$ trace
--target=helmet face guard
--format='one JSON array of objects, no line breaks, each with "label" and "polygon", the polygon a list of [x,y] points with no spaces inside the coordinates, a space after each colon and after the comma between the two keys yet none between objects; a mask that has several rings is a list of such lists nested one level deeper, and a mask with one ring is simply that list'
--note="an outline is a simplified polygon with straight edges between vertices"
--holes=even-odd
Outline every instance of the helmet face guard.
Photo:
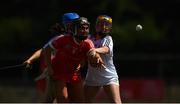
[{"label": "helmet face guard", "polygon": [[96,24],[96,32],[98,33],[107,34],[111,32],[112,28],[112,18],[106,15],[101,15],[97,17]]},{"label": "helmet face guard", "polygon": [[75,21],[74,20],[73,32],[73,36],[79,40],[82,40],[80,41],[87,39],[87,38],[89,34],[89,30],[90,24],[87,19],[88,18],[82,17],[80,18]]}]

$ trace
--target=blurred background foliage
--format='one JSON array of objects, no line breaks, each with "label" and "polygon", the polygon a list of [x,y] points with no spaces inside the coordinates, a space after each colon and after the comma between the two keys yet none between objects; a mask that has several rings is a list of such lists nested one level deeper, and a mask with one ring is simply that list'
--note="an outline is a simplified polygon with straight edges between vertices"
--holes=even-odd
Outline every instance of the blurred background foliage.
[{"label": "blurred background foliage", "polygon": [[[99,1],[91,0],[50,0],[52,1],[44,0],[40,0],[36,1],[34,0],[30,1],[16,0],[8,0],[1,2],[0,13],[1,11],[0,24],[0,47],[3,47],[3,50],[6,54],[6,51],[18,53],[25,52],[29,53],[43,46],[52,36],[49,31],[50,26],[56,22],[60,22],[62,14],[68,12],[76,12],[83,16],[87,17],[91,23],[91,33],[93,34],[94,30],[94,26],[96,17],[101,14],[106,14],[112,16],[113,20],[113,35],[116,45],[121,52],[137,52],[149,52],[149,48],[152,47],[150,51],[157,53],[166,53],[177,52],[178,48],[179,40],[179,31],[177,31],[179,22],[178,20],[179,14],[176,12],[179,8],[178,4],[180,4],[179,0],[172,0],[171,2],[165,1],[162,3],[161,1],[149,0],[143,1],[145,0],[97,0]],[[139,32],[135,31],[135,26],[140,23],[143,26],[143,30]],[[168,49],[171,48],[171,51]]]},{"label": "blurred background foliage", "polygon": [[[178,54],[180,48],[179,35],[179,11],[178,13],[180,1],[176,0],[167,1],[143,0],[50,0],[25,0],[7,0],[5,1],[1,1],[0,5],[0,10],[1,14],[0,19],[0,38],[1,56],[2,66],[7,62],[12,61],[21,62],[28,58],[32,53],[43,46],[49,39],[53,37],[49,30],[51,26],[57,22],[61,23],[61,18],[64,13],[69,12],[77,12],[81,16],[87,17],[91,24],[91,34],[94,34],[96,17],[101,14],[105,14],[111,16],[113,19],[113,28],[114,50],[115,56],[114,58],[118,68],[121,67],[121,61],[128,57],[134,58],[136,59],[150,57],[157,61],[157,54],[159,58],[164,54],[168,54],[168,57],[172,57],[172,55]],[[143,27],[143,31],[136,31],[135,28],[140,23]],[[135,56],[131,56],[131,54]]]}]

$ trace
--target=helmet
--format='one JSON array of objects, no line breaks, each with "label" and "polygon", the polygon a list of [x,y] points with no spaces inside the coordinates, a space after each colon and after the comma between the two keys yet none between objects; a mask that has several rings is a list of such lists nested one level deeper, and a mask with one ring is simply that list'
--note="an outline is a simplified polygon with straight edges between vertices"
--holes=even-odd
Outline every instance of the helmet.
[{"label": "helmet", "polygon": [[79,18],[79,15],[76,13],[65,13],[62,18],[62,23],[65,25],[68,23],[73,21],[74,20]]},{"label": "helmet", "polygon": [[105,15],[101,15],[97,17],[96,24],[96,32],[106,34],[111,32],[112,26],[112,18],[109,16]]},{"label": "helmet", "polygon": [[[80,40],[84,40],[88,37],[90,24],[88,21],[88,19],[84,17],[80,17],[80,18],[74,21],[73,26],[73,36],[78,39]],[[85,25],[89,26],[88,27],[88,32],[85,33],[87,34],[81,33],[83,34],[77,32]]]},{"label": "helmet", "polygon": [[62,17],[62,22],[64,26],[65,30],[65,32],[68,32],[66,33],[72,34],[72,27],[73,21],[79,18],[79,15],[76,13],[65,13]]}]

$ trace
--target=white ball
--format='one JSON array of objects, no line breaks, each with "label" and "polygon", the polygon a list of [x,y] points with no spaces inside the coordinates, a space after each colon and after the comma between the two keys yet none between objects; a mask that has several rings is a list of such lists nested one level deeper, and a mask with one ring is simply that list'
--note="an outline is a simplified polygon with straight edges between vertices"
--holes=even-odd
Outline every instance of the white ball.
[{"label": "white ball", "polygon": [[139,24],[136,26],[136,31],[138,31],[142,30],[143,27]]}]

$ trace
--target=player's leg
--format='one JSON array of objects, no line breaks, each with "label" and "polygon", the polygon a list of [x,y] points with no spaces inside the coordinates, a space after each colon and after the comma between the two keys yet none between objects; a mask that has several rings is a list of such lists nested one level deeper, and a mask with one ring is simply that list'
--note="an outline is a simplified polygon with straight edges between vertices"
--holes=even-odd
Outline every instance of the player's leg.
[{"label": "player's leg", "polygon": [[56,81],[49,77],[45,80],[47,81],[45,92],[45,97],[44,101],[50,103],[52,103],[54,100],[56,95],[55,94],[56,90],[57,92],[56,87]]},{"label": "player's leg", "polygon": [[42,80],[37,80],[36,83],[37,91],[38,97],[38,101],[39,103],[44,101],[45,96],[46,84],[46,79],[40,79]]},{"label": "player's leg", "polygon": [[56,88],[55,86],[56,92],[56,99],[57,103],[67,103],[68,102],[68,98],[67,87],[66,82],[58,80],[56,82],[56,86],[55,84]]},{"label": "player's leg", "polygon": [[83,87],[83,78],[82,80],[81,76],[79,72],[75,72],[71,79],[70,79],[68,84],[67,82],[67,86],[68,94],[69,102],[74,103],[79,103],[84,102],[84,94],[83,90],[84,92]]},{"label": "player's leg", "polygon": [[113,84],[109,84],[111,85],[107,85],[103,86],[104,90],[109,98],[112,104],[113,103],[121,103],[120,92],[119,85]]},{"label": "player's leg", "polygon": [[89,103],[93,102],[93,101],[101,87],[99,86],[92,86],[84,85],[84,92],[85,98],[85,102]]},{"label": "player's leg", "polygon": [[67,87],[68,91],[68,94],[69,102],[74,103],[80,103],[84,102],[84,95],[83,90],[84,92],[83,87],[83,83],[81,80],[80,82],[72,83],[68,83]]}]

